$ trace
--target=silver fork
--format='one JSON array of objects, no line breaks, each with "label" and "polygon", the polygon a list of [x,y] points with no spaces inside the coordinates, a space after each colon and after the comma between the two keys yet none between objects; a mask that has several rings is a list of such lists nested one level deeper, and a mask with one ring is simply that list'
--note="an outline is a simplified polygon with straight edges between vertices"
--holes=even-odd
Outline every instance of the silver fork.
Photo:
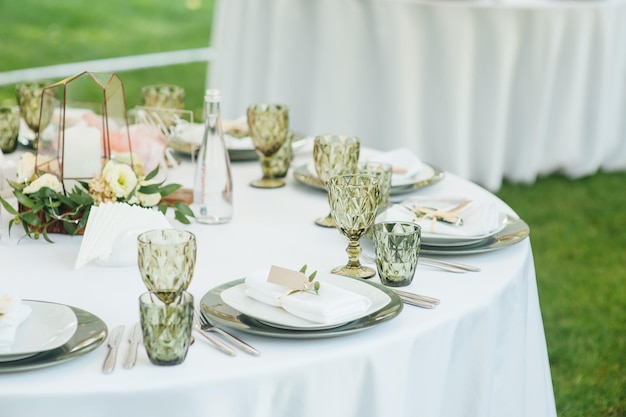
[{"label": "silver fork", "polygon": [[195,330],[213,344],[220,350],[224,353],[231,356],[236,356],[237,354],[234,350],[219,340],[213,337],[202,329],[201,322],[201,314],[196,307],[195,309],[194,307],[193,322],[194,331]]},{"label": "silver fork", "polygon": [[206,332],[214,332],[224,337],[233,344],[241,349],[245,352],[252,355],[256,356],[260,356],[260,352],[256,349],[232,334],[226,331],[211,324],[204,314],[200,311],[198,315],[200,320],[201,329]]}]

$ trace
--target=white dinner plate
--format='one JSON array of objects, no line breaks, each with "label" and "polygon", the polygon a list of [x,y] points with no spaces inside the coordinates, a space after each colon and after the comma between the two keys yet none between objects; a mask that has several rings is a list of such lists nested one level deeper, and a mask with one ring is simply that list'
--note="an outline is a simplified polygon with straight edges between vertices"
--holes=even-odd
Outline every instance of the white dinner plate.
[{"label": "white dinner plate", "polygon": [[70,307],[59,304],[41,301],[24,300],[23,304],[30,306],[32,311],[28,318],[18,327],[15,340],[8,351],[0,354],[0,362],[13,361],[28,357],[46,351],[57,348],[65,343],[75,334],[78,324],[76,315]]},{"label": "white dinner plate", "polygon": [[422,228],[421,239],[421,243],[430,246],[459,246],[472,245],[480,242],[490,237],[495,235],[503,230],[506,224],[507,216],[506,214],[502,212],[498,214],[499,218],[499,227],[489,233],[473,236],[458,236],[430,233]]},{"label": "white dinner plate", "polygon": [[237,310],[268,325],[289,330],[318,330],[329,329],[341,326],[349,322],[368,316],[386,306],[390,302],[390,297],[376,287],[352,278],[333,275],[318,275],[318,280],[322,285],[325,281],[337,287],[365,296],[371,300],[371,305],[369,309],[350,318],[323,324],[312,322],[293,315],[283,309],[260,302],[246,295],[244,291],[248,288],[245,283],[234,286],[222,292],[221,297],[224,303]]}]

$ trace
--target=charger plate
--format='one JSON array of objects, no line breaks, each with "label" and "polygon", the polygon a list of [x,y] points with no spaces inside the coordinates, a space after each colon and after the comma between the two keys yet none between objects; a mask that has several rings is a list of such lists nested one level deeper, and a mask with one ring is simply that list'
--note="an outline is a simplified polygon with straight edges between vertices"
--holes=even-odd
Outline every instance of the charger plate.
[{"label": "charger plate", "polygon": [[23,359],[7,362],[0,363],[0,373],[5,373],[37,369],[47,367],[69,361],[92,351],[101,345],[106,339],[108,332],[106,324],[98,317],[84,310],[69,306],[76,316],[78,323],[77,329],[73,336],[63,345],[57,348],[34,355]]},{"label": "charger plate", "polygon": [[439,255],[460,255],[477,254],[497,250],[511,246],[525,239],[530,233],[530,228],[523,220],[506,214],[504,221],[504,227],[496,233],[489,236],[484,239],[474,243],[456,246],[429,246],[423,243],[420,248],[420,254]]},{"label": "charger plate", "polygon": [[[390,194],[394,195],[406,193],[411,191],[429,186],[439,182],[445,177],[445,172],[439,168],[429,164],[424,163],[425,168],[423,172],[418,173],[411,181],[404,181],[400,184],[391,186]],[[307,163],[299,166],[294,171],[294,176],[299,182],[317,189],[324,190],[322,183],[318,177],[311,173]]]},{"label": "charger plate", "polygon": [[389,297],[389,302],[378,310],[363,317],[337,327],[313,330],[292,329],[275,327],[245,314],[225,303],[220,296],[222,292],[244,283],[246,279],[242,278],[221,285],[212,289],[203,296],[200,303],[202,311],[213,324],[228,327],[232,329],[263,336],[282,338],[304,339],[333,337],[350,334],[364,330],[390,320],[395,317],[402,311],[403,305],[397,294],[389,289],[379,284],[366,281],[360,281],[373,286],[384,293]]}]

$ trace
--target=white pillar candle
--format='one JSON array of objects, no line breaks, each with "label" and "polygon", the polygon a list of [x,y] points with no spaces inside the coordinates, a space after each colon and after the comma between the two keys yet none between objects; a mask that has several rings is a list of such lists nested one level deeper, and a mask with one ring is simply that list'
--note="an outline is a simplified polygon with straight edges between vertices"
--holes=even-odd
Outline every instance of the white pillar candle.
[{"label": "white pillar candle", "polygon": [[102,150],[101,145],[101,133],[97,128],[85,126],[75,126],[65,130],[63,153],[63,178],[76,178],[89,179],[99,174],[102,168],[101,161]]}]

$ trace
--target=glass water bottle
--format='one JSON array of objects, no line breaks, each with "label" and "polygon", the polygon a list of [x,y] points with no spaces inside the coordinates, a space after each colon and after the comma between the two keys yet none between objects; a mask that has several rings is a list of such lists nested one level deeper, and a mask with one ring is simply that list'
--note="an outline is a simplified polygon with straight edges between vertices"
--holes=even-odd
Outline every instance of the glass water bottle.
[{"label": "glass water bottle", "polygon": [[213,89],[207,89],[205,95],[204,112],[205,116],[203,141],[198,154],[194,184],[194,195],[193,208],[196,219],[199,223],[214,224],[224,223],[231,220],[233,211],[232,188],[232,180],[229,155],[225,143],[222,128],[220,110],[220,103],[221,99],[219,90]]}]

